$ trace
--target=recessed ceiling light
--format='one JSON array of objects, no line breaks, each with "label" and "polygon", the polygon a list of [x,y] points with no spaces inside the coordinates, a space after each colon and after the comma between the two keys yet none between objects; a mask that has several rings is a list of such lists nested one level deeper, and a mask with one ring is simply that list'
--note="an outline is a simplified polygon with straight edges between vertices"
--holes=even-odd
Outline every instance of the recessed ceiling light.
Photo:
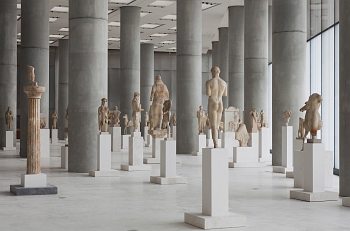
[{"label": "recessed ceiling light", "polygon": [[161,7],[165,7],[170,5],[174,3],[176,1],[156,1],[152,3],[147,6]]},{"label": "recessed ceiling light", "polygon": [[176,25],[175,27],[169,28],[169,30],[176,30],[177,29]]},{"label": "recessed ceiling light", "polygon": [[154,48],[154,49],[158,49],[162,47],[163,46],[159,46],[155,45]]},{"label": "recessed ceiling light", "polygon": [[62,38],[66,36],[67,35],[58,35],[60,34],[56,35],[58,34],[52,34],[54,35],[49,35],[49,38]]},{"label": "recessed ceiling light", "polygon": [[17,16],[17,21],[20,17],[21,19],[21,16]]},{"label": "recessed ceiling light", "polygon": [[149,36],[154,37],[163,37],[168,35],[170,34],[164,33],[156,33]]},{"label": "recessed ceiling light", "polygon": [[62,28],[58,31],[64,32],[68,32],[69,30],[69,28],[65,27]]},{"label": "recessed ceiling light", "polygon": [[113,38],[108,38],[108,41],[120,41],[120,38],[116,38],[112,37]]},{"label": "recessed ceiling light", "polygon": [[17,39],[17,43],[20,43],[22,41],[19,39]]},{"label": "recessed ceiling light", "polygon": [[108,14],[109,14],[115,10],[108,10]]},{"label": "recessed ceiling light", "polygon": [[207,2],[203,2],[202,5],[202,10],[204,10],[208,9],[212,7],[214,7],[218,5],[220,5],[220,3],[213,3]]},{"label": "recessed ceiling light", "polygon": [[50,17],[49,20],[50,23],[54,22],[58,19],[60,18],[58,17]]},{"label": "recessed ceiling light", "polygon": [[51,44],[55,42],[56,41],[49,41],[49,44]]},{"label": "recessed ceiling light", "polygon": [[146,43],[152,41],[150,40],[146,40],[148,39],[144,40],[140,40],[141,43]]},{"label": "recessed ceiling light", "polygon": [[120,22],[112,22],[108,23],[109,26],[113,26],[120,27]]},{"label": "recessed ceiling light", "polygon": [[168,20],[176,20],[176,15],[168,15],[161,17],[161,19]]},{"label": "recessed ceiling light", "polygon": [[17,9],[21,9],[21,4],[17,4]]},{"label": "recessed ceiling light", "polygon": [[165,41],[159,43],[161,44],[175,44],[175,41],[171,40],[167,40]]},{"label": "recessed ceiling light", "polygon": [[168,50],[176,50],[178,48],[174,47],[170,47],[172,48],[168,48]]},{"label": "recessed ceiling light", "polygon": [[21,36],[21,32],[17,34],[17,36]]},{"label": "recessed ceiling light", "polygon": [[50,10],[53,12],[68,12],[69,10],[69,8],[64,6],[58,6],[54,7]]},{"label": "recessed ceiling light", "polygon": [[141,11],[140,13],[140,17],[143,17],[151,13],[152,12],[147,12]]},{"label": "recessed ceiling light", "polygon": [[159,24],[155,24],[148,23],[141,25],[141,28],[153,29],[159,27],[163,25]]},{"label": "recessed ceiling light", "polygon": [[126,4],[128,4],[134,1],[135,0],[109,0],[109,3]]}]

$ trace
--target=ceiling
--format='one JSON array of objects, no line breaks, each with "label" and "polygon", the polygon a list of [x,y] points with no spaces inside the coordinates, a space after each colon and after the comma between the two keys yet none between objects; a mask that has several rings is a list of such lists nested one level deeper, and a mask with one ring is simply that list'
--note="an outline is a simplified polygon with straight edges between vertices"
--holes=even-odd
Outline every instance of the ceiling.
[{"label": "ceiling", "polygon": [[[141,40],[145,40],[145,42],[152,43],[155,45],[155,51],[168,52],[176,52],[176,30],[170,28],[176,27],[176,20],[170,20],[162,19],[162,17],[169,15],[176,15],[176,1],[166,0],[160,2],[171,4],[164,7],[156,7],[151,5],[157,0],[109,0],[109,10],[112,10],[109,14],[109,23],[118,22],[120,21],[120,6],[128,5],[141,7],[141,12],[145,14],[145,15],[141,17],[141,26],[145,24],[157,24],[161,26],[153,29],[145,28],[140,27],[141,35]],[[227,7],[230,5],[239,5],[243,4],[243,0],[208,0],[210,1],[203,0],[203,21],[202,25],[203,47],[203,53],[206,53],[211,47],[211,43],[215,38],[217,39],[218,28],[221,26],[227,26]],[[50,35],[59,35],[64,36],[63,39],[69,39],[69,31],[60,31],[61,28],[69,28],[69,17],[67,12],[58,12],[50,11],[50,18],[55,18],[56,20],[50,23]],[[120,35],[120,27],[108,25],[109,33],[108,38],[113,40],[108,40],[109,49],[119,49],[120,45],[120,41],[114,41],[119,39]],[[50,0],[50,9],[56,6],[64,6],[69,7],[69,0]],[[50,46],[58,46],[57,38],[50,38]],[[155,33],[169,34],[163,37],[152,37]],[[18,20],[18,34],[21,30],[21,17]],[[132,1],[129,4],[117,3],[118,2]],[[22,13],[19,8],[17,11],[18,17]],[[19,34],[18,39],[20,44],[20,36]],[[16,0],[18,4],[22,1]]]}]

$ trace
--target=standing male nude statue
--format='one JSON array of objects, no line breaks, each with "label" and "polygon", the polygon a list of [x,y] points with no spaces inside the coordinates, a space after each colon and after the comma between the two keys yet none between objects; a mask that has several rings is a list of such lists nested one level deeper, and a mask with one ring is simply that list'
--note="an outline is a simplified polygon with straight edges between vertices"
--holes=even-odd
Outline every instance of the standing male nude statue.
[{"label": "standing male nude statue", "polygon": [[206,84],[206,94],[209,96],[208,101],[208,113],[210,124],[212,131],[212,136],[214,144],[214,148],[218,148],[218,131],[221,120],[223,109],[222,95],[223,96],[227,96],[227,86],[226,82],[219,77],[220,72],[219,68],[215,66],[211,70],[212,75],[212,79],[207,81]]}]

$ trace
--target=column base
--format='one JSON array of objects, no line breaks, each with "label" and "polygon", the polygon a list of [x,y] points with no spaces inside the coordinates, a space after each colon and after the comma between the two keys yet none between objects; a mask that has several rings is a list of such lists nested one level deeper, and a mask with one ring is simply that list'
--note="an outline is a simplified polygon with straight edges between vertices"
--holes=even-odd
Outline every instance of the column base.
[{"label": "column base", "polygon": [[180,176],[169,178],[157,176],[150,176],[150,182],[153,183],[163,185],[183,184],[187,184],[187,178],[183,177],[178,177]]},{"label": "column base", "polygon": [[246,225],[246,218],[245,216],[229,212],[226,216],[222,216],[218,217],[208,216],[201,214],[197,214],[185,213],[184,216],[184,222],[191,225],[204,229],[217,229],[230,228],[245,227]]},{"label": "column base", "polygon": [[6,151],[16,151],[16,147],[3,147],[3,150]]},{"label": "column base", "polygon": [[89,172],[89,176],[96,177],[119,177],[120,174],[119,171],[114,170],[106,171],[99,171],[95,170],[97,171],[91,171]]},{"label": "column base", "polygon": [[265,167],[268,165],[264,162],[253,162],[239,163],[229,162],[228,164],[229,168],[252,168]]},{"label": "column base", "polygon": [[291,190],[290,193],[290,197],[291,199],[295,199],[303,201],[311,202],[315,202],[334,201],[338,201],[339,199],[338,193],[326,191],[322,192],[313,192],[315,193],[310,192],[306,192],[302,190]]},{"label": "column base", "polygon": [[286,178],[294,178],[294,171],[287,171],[286,174]]},{"label": "column base", "polygon": [[57,187],[53,185],[47,184],[46,187],[37,187],[33,188],[29,187],[24,187],[20,185],[10,185],[10,192],[17,196],[21,196],[38,195],[51,195],[59,193]]},{"label": "column base", "polygon": [[148,165],[139,165],[135,166],[129,165],[121,165],[121,170],[126,171],[151,171],[152,169],[152,167]]},{"label": "column base", "polygon": [[346,197],[348,198],[342,198],[342,205],[348,207],[350,207],[350,197]]},{"label": "column base", "polygon": [[273,172],[275,173],[279,173],[286,174],[287,171],[293,171],[293,168],[288,168],[281,166],[273,166]]},{"label": "column base", "polygon": [[143,161],[144,164],[160,164],[160,158],[144,158]]},{"label": "column base", "polygon": [[66,146],[62,146],[61,149],[61,168],[64,169],[68,169],[68,145],[64,145]]}]

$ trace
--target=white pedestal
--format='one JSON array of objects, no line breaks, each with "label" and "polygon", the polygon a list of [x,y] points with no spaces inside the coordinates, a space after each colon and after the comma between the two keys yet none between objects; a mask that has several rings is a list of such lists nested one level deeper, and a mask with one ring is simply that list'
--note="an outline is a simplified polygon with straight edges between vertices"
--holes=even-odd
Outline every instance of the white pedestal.
[{"label": "white pedestal", "polygon": [[122,141],[121,148],[124,149],[128,149],[129,147],[129,137],[131,137],[131,135],[122,135],[122,138],[121,143]]},{"label": "white pedestal", "polygon": [[262,162],[271,162],[272,160],[272,156],[270,152],[271,136],[271,128],[262,127],[259,133],[259,161]]},{"label": "white pedestal", "polygon": [[259,133],[250,133],[249,132],[250,138],[248,142],[248,147],[252,147],[253,149],[253,151],[257,158],[259,158]]},{"label": "white pedestal", "polygon": [[146,143],[146,138],[148,134],[149,128],[150,127],[146,126],[144,128],[144,140]]},{"label": "white pedestal", "polygon": [[338,194],[334,192],[325,192],[325,157],[326,153],[324,149],[324,143],[307,143],[304,145],[303,158],[303,176],[304,180],[303,185],[303,190],[290,190],[290,198],[295,199],[311,202],[314,201],[323,201],[338,200]]},{"label": "white pedestal", "polygon": [[222,139],[221,140],[223,139],[223,134],[224,132],[220,130],[218,132],[218,139]]},{"label": "white pedestal", "polygon": [[282,166],[273,166],[273,172],[285,174],[288,171],[293,171],[293,127],[291,126],[282,126]]},{"label": "white pedestal", "polygon": [[259,162],[257,153],[255,152],[253,147],[233,147],[233,162],[229,162],[229,168],[246,167],[263,167],[267,165],[265,162]]},{"label": "white pedestal", "polygon": [[165,139],[163,138],[152,138],[152,158],[144,158],[143,161],[144,164],[159,164],[160,162],[160,141]]},{"label": "white pedestal", "polygon": [[235,139],[235,132],[231,132],[227,131],[222,133],[221,146],[223,148],[227,148],[229,151],[229,157],[233,155],[233,147],[239,147],[239,141]]},{"label": "white pedestal", "polygon": [[129,136],[129,164],[127,165],[121,165],[121,169],[127,171],[149,171],[151,170],[151,166],[145,165],[143,163],[143,139],[141,136],[141,132],[133,132],[131,136],[130,138]]},{"label": "white pedestal", "polygon": [[212,135],[211,128],[207,127],[205,129],[206,135],[206,139],[212,139]]},{"label": "white pedestal", "polygon": [[97,171],[90,171],[89,175],[95,177],[96,177],[119,176],[119,172],[111,169],[111,135],[107,132],[102,132],[102,133],[98,135],[98,143],[97,148],[98,146],[97,161]]},{"label": "white pedestal", "polygon": [[62,146],[61,149],[61,168],[64,169],[68,169],[68,146]]},{"label": "white pedestal", "polygon": [[173,126],[172,129],[172,137],[175,141],[176,139],[176,126]]},{"label": "white pedestal", "polygon": [[350,207],[350,197],[345,197],[347,198],[342,198],[342,205],[348,207]]},{"label": "white pedestal", "polygon": [[192,152],[192,155],[195,156],[201,156],[202,154],[202,148],[205,148],[206,146],[206,135],[202,134],[198,135],[197,134],[196,145],[196,150]]},{"label": "white pedestal", "polygon": [[214,143],[212,139],[207,139],[206,142],[206,147],[209,148],[214,148]]},{"label": "white pedestal", "polygon": [[325,184],[325,188],[333,188],[333,173],[334,161],[333,159],[334,155],[332,151],[325,151]]},{"label": "white pedestal", "polygon": [[40,129],[40,154],[41,158],[50,158],[50,129]]},{"label": "white pedestal", "polygon": [[228,151],[227,149],[219,148],[214,149],[208,148],[203,148],[202,169],[202,214],[195,214],[185,213],[184,219],[186,223],[205,229],[225,228],[236,227],[243,227],[246,223],[246,218],[241,215],[230,213],[228,209],[229,202],[228,173],[227,165]]},{"label": "white pedestal", "polygon": [[6,131],[6,147],[3,147],[3,150],[8,151],[15,151],[16,149],[17,148],[13,146],[13,138],[14,132],[12,131]]},{"label": "white pedestal", "polygon": [[41,174],[22,174],[21,177],[21,186],[27,188],[32,188],[47,187],[47,179],[46,174],[45,174],[39,173]]},{"label": "white pedestal", "polygon": [[121,140],[122,142],[121,133],[121,127],[111,127],[109,128],[109,132],[111,135],[111,151],[116,152],[120,152],[121,150]]},{"label": "white pedestal", "polygon": [[153,137],[151,135],[147,134],[146,139],[146,145],[144,146],[148,147],[152,147],[152,141]]},{"label": "white pedestal", "polygon": [[176,174],[176,141],[174,140],[161,140],[160,143],[161,154],[160,155],[160,176],[152,176],[150,177],[150,181],[151,183],[162,184],[185,184],[187,183],[187,179],[183,177],[178,177]]},{"label": "white pedestal", "polygon": [[56,145],[58,145],[58,129],[52,129],[51,132],[51,144]]},{"label": "white pedestal", "polygon": [[[299,151],[302,150],[303,144],[303,139],[301,138],[296,138],[293,143],[293,167],[295,170],[295,151]],[[292,171],[286,171],[286,177],[289,178],[294,178],[294,172]],[[333,176],[333,171],[332,174]]]}]

